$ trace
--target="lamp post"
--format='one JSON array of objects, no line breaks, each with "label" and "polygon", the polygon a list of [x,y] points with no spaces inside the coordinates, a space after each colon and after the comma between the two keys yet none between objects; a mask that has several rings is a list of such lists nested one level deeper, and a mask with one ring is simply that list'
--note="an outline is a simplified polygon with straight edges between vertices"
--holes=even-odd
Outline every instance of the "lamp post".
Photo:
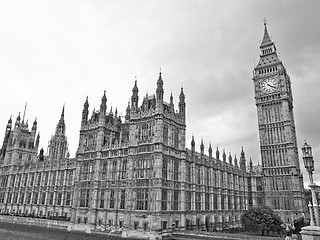
[{"label": "lamp post", "polygon": [[[302,148],[302,154],[305,168],[309,175],[310,184],[309,182],[308,186],[310,187],[312,196],[312,200],[313,210],[315,218],[315,222],[314,225],[319,226],[320,226],[319,212],[318,208],[318,204],[316,194],[316,186],[317,186],[313,181],[314,162],[312,154],[312,149],[310,145],[308,145],[306,141],[305,142]],[[311,226],[313,222],[312,216],[313,217],[311,213]],[[310,214],[311,212],[311,207],[310,209]]]}]

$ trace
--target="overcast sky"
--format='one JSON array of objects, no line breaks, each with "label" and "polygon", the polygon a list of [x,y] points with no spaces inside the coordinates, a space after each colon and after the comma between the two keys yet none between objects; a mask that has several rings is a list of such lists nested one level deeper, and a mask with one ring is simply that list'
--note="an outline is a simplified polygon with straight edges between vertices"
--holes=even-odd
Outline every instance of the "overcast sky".
[{"label": "overcast sky", "polygon": [[305,138],[313,148],[316,165],[316,181],[320,182],[320,93],[320,32],[319,21],[320,1],[260,1],[254,0],[236,1],[168,1],[133,1],[0,1],[0,67],[1,93],[0,136],[3,138],[6,124],[11,114],[14,122],[19,112],[23,113],[25,103],[28,103],[25,119],[29,120],[29,127],[37,116],[41,138],[40,144],[45,150],[59,120],[62,108],[65,103],[65,118],[71,157],[75,155],[78,143],[82,109],[87,95],[89,99],[89,111],[99,109],[101,98],[106,89],[108,110],[118,108],[118,112],[124,114],[132,93],[135,77],[137,75],[140,102],[147,93],[151,96],[155,91],[160,67],[164,82],[165,100],[169,102],[169,96],[172,91],[176,108],[178,104],[178,96],[182,85],[186,96],[187,112],[187,147],[190,148],[191,135],[195,135],[197,150],[202,138],[207,152],[209,142],[239,157],[242,145],[248,160],[250,156],[256,165],[260,160],[257,118],[252,79],[252,71],[259,58],[259,48],[263,35],[263,20],[266,16],[268,30],[276,44],[281,59],[284,63],[291,78],[294,100],[294,110],[301,168],[304,173],[304,182],[308,181],[301,158],[301,147]]}]

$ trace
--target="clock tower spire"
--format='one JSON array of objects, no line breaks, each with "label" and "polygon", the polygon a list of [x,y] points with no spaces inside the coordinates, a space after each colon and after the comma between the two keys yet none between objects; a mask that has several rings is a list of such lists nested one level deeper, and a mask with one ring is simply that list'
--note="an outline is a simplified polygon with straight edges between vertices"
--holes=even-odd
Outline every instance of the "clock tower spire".
[{"label": "clock tower spire", "polygon": [[284,222],[291,222],[298,217],[304,216],[305,210],[303,180],[300,170],[294,118],[293,111],[293,102],[291,85],[291,81],[282,62],[277,55],[276,47],[268,32],[266,21],[264,21],[264,32],[263,39],[260,46],[260,58],[258,63],[253,72],[253,79],[255,91],[255,102],[257,107],[259,131],[261,157],[263,176],[263,190],[265,194],[265,204],[275,210],[281,217]]}]

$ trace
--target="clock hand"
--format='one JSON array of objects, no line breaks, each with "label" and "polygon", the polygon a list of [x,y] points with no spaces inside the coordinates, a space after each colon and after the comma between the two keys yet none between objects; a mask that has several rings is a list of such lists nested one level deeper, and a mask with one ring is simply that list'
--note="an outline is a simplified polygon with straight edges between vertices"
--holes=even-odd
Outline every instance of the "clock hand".
[{"label": "clock hand", "polygon": [[269,87],[276,88],[275,86],[268,84],[267,84]]}]

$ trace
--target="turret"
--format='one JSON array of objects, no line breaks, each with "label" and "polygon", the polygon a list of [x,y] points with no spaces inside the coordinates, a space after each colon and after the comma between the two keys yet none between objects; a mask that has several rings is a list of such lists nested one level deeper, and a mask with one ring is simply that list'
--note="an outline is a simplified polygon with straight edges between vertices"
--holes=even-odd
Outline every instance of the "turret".
[{"label": "turret", "polygon": [[231,152],[229,152],[229,157],[228,158],[229,160],[229,164],[232,165],[232,159]]},{"label": "turret", "polygon": [[44,151],[42,147],[40,151],[38,158],[39,156],[39,161],[43,161],[44,159]]},{"label": "turret", "polygon": [[174,113],[174,106],[172,93],[171,91],[170,101],[169,108],[171,113]]},{"label": "turret", "polygon": [[237,166],[238,166],[238,163],[236,155],[235,154],[234,161],[234,165]]},{"label": "turret", "polygon": [[163,79],[162,81],[161,71],[160,71],[158,80],[157,81],[156,97],[156,99],[158,102],[162,102],[163,100],[164,91],[163,86]]},{"label": "turret", "polygon": [[107,100],[106,95],[106,91],[104,91],[103,98],[102,96],[100,107],[100,115],[102,112],[103,117],[105,115],[106,111],[106,106],[107,108],[106,104]]},{"label": "turret", "polygon": [[220,160],[219,155],[220,155],[218,147],[218,146],[217,144],[216,155],[216,159],[219,160]]},{"label": "turret", "polygon": [[16,117],[15,127],[19,127],[20,125],[21,116],[20,118],[20,111],[19,114],[17,118]]},{"label": "turret", "polygon": [[106,91],[104,91],[103,97],[102,97],[100,106],[99,121],[99,125],[102,126],[105,124],[106,109],[107,107],[106,103],[107,101],[106,95]]},{"label": "turret", "polygon": [[86,102],[85,100],[84,107],[82,113],[82,120],[81,125],[83,125],[87,124],[88,119],[89,109],[88,97],[86,97]]},{"label": "turret", "polygon": [[201,157],[203,157],[204,153],[204,146],[202,138],[201,140],[200,149]]},{"label": "turret", "polygon": [[35,118],[34,123],[33,121],[32,131],[35,132],[36,132],[37,128],[37,118]]},{"label": "turret", "polygon": [[194,154],[195,150],[195,145],[194,136],[192,136],[191,145],[191,150]]},{"label": "turret", "polygon": [[64,111],[65,107],[63,106],[62,112],[60,118],[60,119],[56,127],[56,133],[57,135],[61,135],[63,136],[65,135],[65,131],[66,127],[65,126],[64,115]]},{"label": "turret", "polygon": [[226,162],[226,154],[224,148],[223,151],[222,157],[224,162]]},{"label": "turret", "polygon": [[242,171],[246,171],[246,163],[245,154],[243,150],[243,146],[242,148],[240,158],[240,168]]},{"label": "turret", "polygon": [[209,143],[208,154],[209,152],[209,158],[211,161],[212,157],[212,150],[211,143]]},{"label": "turret", "polygon": [[185,97],[182,86],[181,88],[181,91],[179,97],[179,112],[181,116],[185,117],[185,110],[186,106],[185,101]]},{"label": "turret", "polygon": [[135,80],[135,84],[132,90],[131,104],[132,102],[131,110],[135,110],[135,112],[138,108],[138,99],[139,101],[138,93],[139,91],[137,85],[137,80]]},{"label": "turret", "polygon": [[126,111],[125,120],[128,121],[130,120],[130,102],[128,102],[128,107],[127,105]]},{"label": "turret", "polygon": [[12,125],[12,117],[9,118],[11,119],[9,119],[7,124],[4,138],[2,148],[0,150],[0,159],[5,156],[7,146],[8,142],[8,140],[10,136]]},{"label": "turret", "polygon": [[40,133],[38,132],[35,145],[35,149],[38,149],[40,140]]},{"label": "turret", "polygon": [[249,165],[249,172],[252,173],[253,171],[253,165],[251,157],[250,156]]}]

